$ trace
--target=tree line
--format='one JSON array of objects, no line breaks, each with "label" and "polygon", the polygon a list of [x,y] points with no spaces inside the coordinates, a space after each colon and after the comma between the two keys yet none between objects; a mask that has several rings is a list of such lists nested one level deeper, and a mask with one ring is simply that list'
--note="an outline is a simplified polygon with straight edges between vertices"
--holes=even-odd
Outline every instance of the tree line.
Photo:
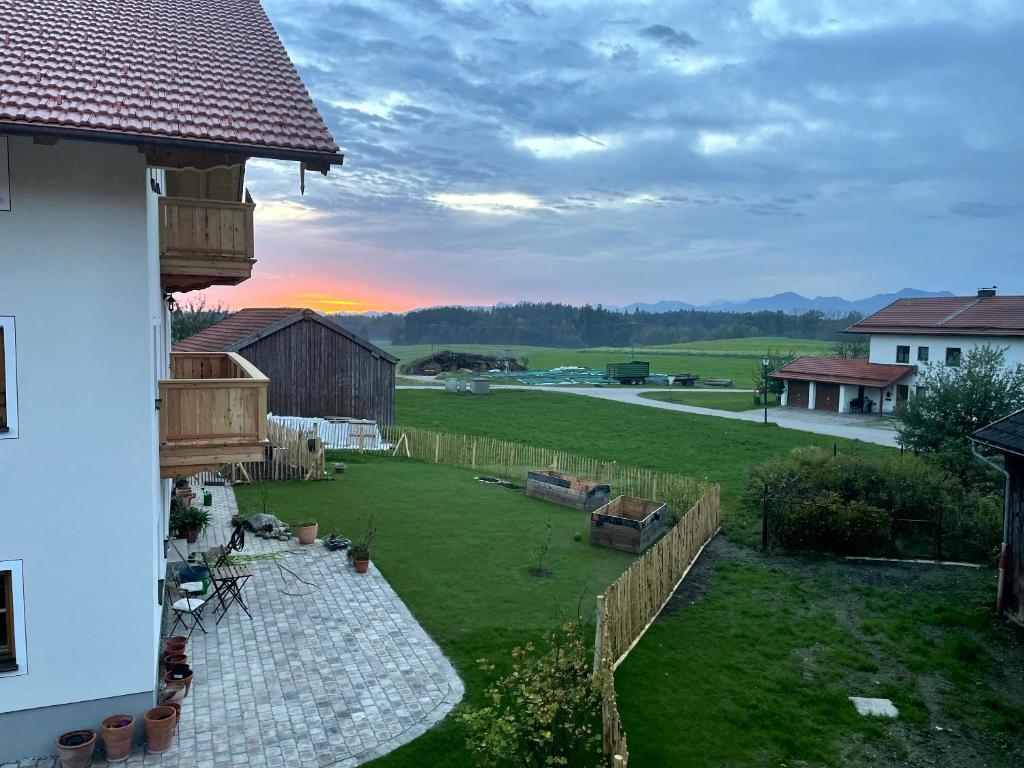
[{"label": "tree line", "polygon": [[359,335],[376,340],[387,340],[396,344],[475,343],[558,347],[643,346],[705,340],[762,336],[784,336],[809,339],[838,340],[842,331],[860,319],[858,312],[837,316],[814,310],[799,314],[768,311],[741,313],[699,310],[683,310],[661,313],[638,311],[624,313],[592,305],[577,306],[555,303],[522,303],[516,305],[487,308],[443,307],[419,310],[404,314],[384,314],[379,316],[333,315],[333,319]]}]

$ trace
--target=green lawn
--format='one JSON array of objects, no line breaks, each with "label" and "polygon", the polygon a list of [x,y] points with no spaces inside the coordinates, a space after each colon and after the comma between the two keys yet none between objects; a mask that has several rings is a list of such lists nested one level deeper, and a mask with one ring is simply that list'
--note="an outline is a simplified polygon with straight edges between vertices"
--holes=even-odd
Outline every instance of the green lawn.
[{"label": "green lawn", "polygon": [[[681,390],[669,392],[648,392],[640,394],[644,398],[679,404],[729,411],[739,411],[758,410],[764,407],[754,403],[755,394],[751,393],[725,391],[721,392],[698,392]],[[778,406],[777,400],[772,397],[769,403],[769,408]]]},{"label": "green lawn", "polygon": [[[582,596],[584,609],[592,612],[594,597],[633,562],[630,554],[590,545],[587,540],[589,518],[586,514],[527,497],[523,493],[479,483],[470,471],[391,458],[345,455],[348,470],[334,482],[289,482],[270,486],[270,510],[291,524],[312,518],[320,523],[321,535],[335,529],[352,538],[361,533],[371,513],[379,529],[372,551],[373,560],[413,613],[454,664],[467,685],[468,700],[477,701],[486,684],[475,661],[483,656],[505,666],[510,649],[556,626],[558,610],[574,617]],[[415,742],[372,764],[379,768],[462,767],[470,764],[461,727],[448,720]],[[532,551],[546,536],[546,521],[553,525],[552,546],[544,564],[554,575],[543,580],[526,573],[537,561]],[[235,491],[242,513],[258,504],[256,489],[239,485]]]},{"label": "green lawn", "polygon": [[665,374],[692,373],[702,377],[725,378],[732,379],[738,388],[752,387],[754,377],[759,374],[761,356],[769,350],[785,353],[791,351],[797,354],[827,354],[832,342],[774,337],[762,337],[753,339],[736,339],[631,349],[625,348],[567,349],[512,345],[465,344],[461,343],[405,346],[382,343],[382,347],[398,357],[405,363],[444,349],[494,355],[528,358],[530,370],[543,370],[572,365],[601,370],[610,362],[625,362],[635,358],[650,361],[652,372]]},{"label": "green lawn", "polygon": [[[453,397],[441,392],[406,390],[397,392],[397,418],[399,424],[467,434],[496,437],[659,470],[698,477],[706,477],[722,486],[724,526],[731,536],[752,543],[760,533],[749,518],[738,515],[739,500],[749,468],[778,453],[812,445],[877,456],[893,449],[853,440],[842,439],[740,421],[668,411],[562,393],[525,391],[494,391],[489,397]],[[708,397],[726,396],[708,393]]]},{"label": "green lawn", "polygon": [[[684,594],[677,595],[616,673],[618,699],[633,763],[640,766],[864,766],[1019,766],[1024,764],[1024,692],[1005,668],[1019,669],[1024,656],[1024,640],[1008,626],[994,620],[991,608],[994,586],[992,570],[853,563],[828,559],[765,558],[720,540],[708,547],[716,566],[698,564],[684,583]],[[866,719],[856,714],[847,696],[890,698],[901,712],[897,722]]]}]

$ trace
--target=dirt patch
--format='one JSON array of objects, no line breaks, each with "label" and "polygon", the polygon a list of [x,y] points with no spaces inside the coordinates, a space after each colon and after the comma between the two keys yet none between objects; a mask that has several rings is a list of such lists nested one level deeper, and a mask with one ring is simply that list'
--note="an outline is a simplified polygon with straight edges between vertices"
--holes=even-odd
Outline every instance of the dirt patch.
[{"label": "dirt patch", "polygon": [[665,606],[660,616],[667,617],[697,602],[709,592],[713,583],[716,567],[719,562],[743,560],[749,561],[760,559],[759,555],[748,548],[737,545],[720,533],[707,544],[685,578]]}]

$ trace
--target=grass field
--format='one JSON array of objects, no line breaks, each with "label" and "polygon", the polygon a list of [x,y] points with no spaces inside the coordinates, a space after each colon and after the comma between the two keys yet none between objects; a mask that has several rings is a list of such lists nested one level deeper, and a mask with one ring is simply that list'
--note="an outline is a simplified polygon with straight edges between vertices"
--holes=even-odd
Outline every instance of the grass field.
[{"label": "grass field", "polygon": [[602,370],[611,362],[625,362],[635,358],[650,360],[653,373],[673,374],[692,373],[700,376],[733,379],[735,386],[742,388],[750,387],[760,368],[761,357],[766,351],[825,356],[834,345],[830,342],[774,337],[757,338],[708,341],[634,349],[623,348],[566,349],[527,346],[472,344],[446,344],[403,346],[381,343],[382,347],[406,363],[444,349],[500,356],[528,358],[530,370],[546,370],[569,365]]},{"label": "grass field", "polygon": [[[362,532],[371,513],[379,531],[372,550],[373,561],[458,670],[467,686],[468,700],[477,701],[486,684],[475,660],[484,656],[504,667],[511,649],[557,625],[557,610],[574,616],[582,594],[591,609],[594,596],[621,574],[633,559],[631,555],[587,543],[588,516],[511,491],[475,481],[471,471],[394,459],[346,454],[347,472],[335,482],[278,484],[271,487],[270,510],[290,523],[315,518],[323,535],[335,529],[352,538]],[[450,718],[415,742],[372,764],[380,768],[460,768],[472,764],[464,747],[465,733]],[[526,572],[537,563],[533,550],[545,536],[547,520],[553,527],[552,544],[544,565],[554,575],[539,580]],[[256,489],[239,485],[235,490],[241,511],[258,504]]]},{"label": "grass field", "polygon": [[[713,542],[672,601],[615,676],[634,766],[831,766],[991,765],[1000,768],[1024,764],[1024,694],[1018,682],[1024,663],[1024,638],[992,618],[993,571],[923,566],[855,565],[837,560],[762,556],[749,548],[721,538]],[[285,520],[318,519],[322,529],[357,535],[372,512],[380,529],[372,559],[463,675],[470,701],[479,701],[485,683],[474,660],[485,655],[500,664],[510,648],[538,636],[555,621],[555,603],[572,612],[582,594],[584,607],[630,563],[631,556],[586,544],[586,516],[503,489],[476,483],[468,471],[389,458],[346,455],[349,471],[334,483],[290,483],[272,486],[271,509]],[[506,390],[485,398],[454,398],[435,391],[398,392],[398,418],[404,424],[509,439],[670,471],[707,476],[722,484],[726,530],[734,540],[755,542],[757,529],[737,510],[747,468],[777,453],[812,444],[877,455],[892,449],[758,425],[545,392]],[[448,719],[419,739],[372,764],[377,768],[471,767],[461,728]],[[846,695],[890,696],[902,712],[896,723],[865,721],[854,714]],[[553,525],[549,580],[528,576],[538,531],[548,519]],[[251,488],[236,489],[243,512],[256,495]]]},{"label": "grass field", "polygon": [[[737,412],[762,409],[763,405],[755,404],[753,393],[724,391],[720,392],[696,392],[683,390],[669,392],[661,391],[642,393],[640,397],[666,402]],[[769,408],[776,407],[778,403],[774,396],[770,397]]]},{"label": "grass field", "polygon": [[[858,441],[840,439],[740,421],[654,409],[573,395],[528,391],[494,391],[491,396],[476,398],[452,398],[441,392],[406,390],[396,393],[397,417],[400,424],[475,435],[491,436],[568,451],[587,456],[696,477],[706,477],[721,485],[726,530],[742,541],[753,542],[758,534],[751,520],[738,515],[739,501],[749,468],[778,453],[813,445],[866,455],[882,455],[891,449]],[[707,393],[708,398],[728,395]]]}]

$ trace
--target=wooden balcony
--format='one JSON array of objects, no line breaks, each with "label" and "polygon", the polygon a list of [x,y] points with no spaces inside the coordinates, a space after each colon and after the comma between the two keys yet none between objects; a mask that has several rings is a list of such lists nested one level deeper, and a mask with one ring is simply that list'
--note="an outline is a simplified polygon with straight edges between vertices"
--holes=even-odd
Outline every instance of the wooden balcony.
[{"label": "wooden balcony", "polygon": [[262,460],[267,446],[267,398],[268,378],[244,358],[234,353],[171,353],[171,378],[159,381],[160,403],[160,460],[162,477],[185,476],[230,463]]},{"label": "wooden balcony", "polygon": [[159,240],[162,288],[168,292],[200,290],[215,285],[237,285],[250,277],[254,263],[253,220],[254,203],[167,197],[160,197],[159,202]]}]

